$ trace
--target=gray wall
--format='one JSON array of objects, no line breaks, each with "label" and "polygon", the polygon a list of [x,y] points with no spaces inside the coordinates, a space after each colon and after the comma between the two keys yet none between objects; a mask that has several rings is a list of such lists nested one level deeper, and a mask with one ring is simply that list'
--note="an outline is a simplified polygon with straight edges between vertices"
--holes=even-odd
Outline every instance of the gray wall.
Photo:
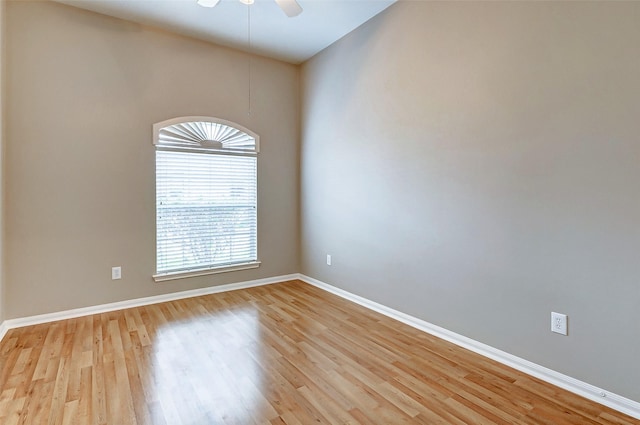
[{"label": "gray wall", "polygon": [[[301,168],[302,273],[640,402],[640,224],[640,2],[400,2],[306,63],[302,75],[303,90]],[[569,314],[569,337],[550,333],[550,311]],[[324,264],[327,253],[333,255],[333,266]]]},{"label": "gray wall", "polygon": [[[13,318],[227,283],[299,272],[298,219],[299,67],[242,53],[51,2],[9,2],[7,9],[7,79],[6,200],[4,212],[6,223],[6,318]],[[260,134],[258,226],[260,269],[159,283],[151,281],[155,268],[155,171],[152,124],[169,118],[190,115],[214,116],[238,123]],[[252,115],[248,116],[249,59],[252,63]],[[111,281],[110,269],[121,264],[123,280]]]},{"label": "gray wall", "polygon": [[4,214],[3,204],[4,192],[4,175],[3,164],[4,160],[3,156],[4,146],[4,109],[5,101],[4,68],[5,64],[4,55],[4,51],[5,13],[5,2],[0,0],[0,323],[4,318],[4,254],[3,250],[4,238],[4,222],[3,218]]}]

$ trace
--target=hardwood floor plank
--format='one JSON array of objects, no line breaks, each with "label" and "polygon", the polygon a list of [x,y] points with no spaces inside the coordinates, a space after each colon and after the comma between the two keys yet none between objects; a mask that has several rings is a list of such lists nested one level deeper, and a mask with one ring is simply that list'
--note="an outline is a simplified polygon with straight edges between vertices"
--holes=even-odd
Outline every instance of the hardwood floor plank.
[{"label": "hardwood floor plank", "polygon": [[5,425],[167,425],[234,424],[307,425],[312,423],[333,424],[397,424],[462,425],[469,424],[638,425],[639,421],[485,358],[299,281],[278,284],[180,300],[11,330],[0,344],[0,424]]}]

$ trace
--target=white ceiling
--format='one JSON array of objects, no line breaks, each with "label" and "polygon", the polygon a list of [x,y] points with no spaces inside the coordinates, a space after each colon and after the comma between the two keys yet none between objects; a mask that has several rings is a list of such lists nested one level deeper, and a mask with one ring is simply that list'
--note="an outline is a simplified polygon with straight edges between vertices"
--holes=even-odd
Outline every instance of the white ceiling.
[{"label": "white ceiling", "polygon": [[[157,27],[223,45],[271,57],[296,64],[303,62],[393,4],[397,0],[297,0],[304,10],[298,17],[288,18],[273,0],[256,0],[252,6],[247,6],[236,0],[222,0],[215,8],[205,8],[198,5],[195,0],[53,0],[58,2],[116,17]],[[250,49],[248,25],[250,19]]]}]

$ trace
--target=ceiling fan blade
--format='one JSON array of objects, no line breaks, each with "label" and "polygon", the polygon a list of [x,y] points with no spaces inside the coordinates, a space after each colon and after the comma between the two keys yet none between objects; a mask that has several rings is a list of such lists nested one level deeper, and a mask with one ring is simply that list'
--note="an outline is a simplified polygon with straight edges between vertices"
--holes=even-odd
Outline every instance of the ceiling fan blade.
[{"label": "ceiling fan blade", "polygon": [[288,17],[294,17],[300,14],[303,10],[296,0],[274,0]]},{"label": "ceiling fan blade", "polygon": [[220,0],[197,0],[197,4],[198,4],[201,6],[211,8],[216,6]]}]

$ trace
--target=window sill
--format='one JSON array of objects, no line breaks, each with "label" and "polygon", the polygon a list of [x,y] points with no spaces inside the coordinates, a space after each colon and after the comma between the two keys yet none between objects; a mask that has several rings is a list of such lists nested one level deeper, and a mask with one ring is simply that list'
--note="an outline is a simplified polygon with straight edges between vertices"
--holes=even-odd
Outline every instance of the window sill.
[{"label": "window sill", "polygon": [[257,268],[260,266],[261,262],[256,260],[255,262],[245,263],[227,266],[223,266],[210,268],[176,272],[171,272],[153,275],[154,282],[161,282],[180,279],[228,272],[235,271]]}]

